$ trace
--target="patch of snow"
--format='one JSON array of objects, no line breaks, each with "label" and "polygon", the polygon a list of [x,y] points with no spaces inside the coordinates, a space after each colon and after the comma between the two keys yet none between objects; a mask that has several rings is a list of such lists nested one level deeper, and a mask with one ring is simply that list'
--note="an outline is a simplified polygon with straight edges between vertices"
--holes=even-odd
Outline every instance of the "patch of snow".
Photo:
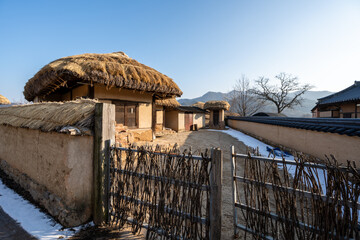
[{"label": "patch of snow", "polygon": [[63,227],[33,205],[28,201],[24,199],[19,195],[5,185],[0,178],[0,205],[6,213],[19,223],[26,231],[35,237],[39,239],[46,240],[62,238],[66,239],[70,237],[82,228],[80,227],[66,229],[63,229]]},{"label": "patch of snow", "polygon": [[[229,128],[225,130],[219,130],[209,129],[209,131],[215,131],[222,132],[231,136],[242,142],[246,145],[248,146],[256,149],[258,146],[259,150],[259,153],[263,156],[267,157],[269,156],[269,152],[267,151],[267,147],[272,148],[273,148],[273,146],[266,144],[252,137],[241,132],[231,128]],[[294,162],[294,158],[291,154],[290,156],[284,158],[287,160],[293,160]]]}]

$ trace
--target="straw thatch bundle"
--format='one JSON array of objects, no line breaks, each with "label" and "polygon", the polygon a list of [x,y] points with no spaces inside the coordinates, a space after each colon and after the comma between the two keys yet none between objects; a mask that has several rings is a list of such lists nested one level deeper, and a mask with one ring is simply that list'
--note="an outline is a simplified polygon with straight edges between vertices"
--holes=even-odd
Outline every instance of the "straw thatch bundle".
[{"label": "straw thatch bundle", "polygon": [[197,107],[203,109],[204,109],[204,107],[205,103],[203,102],[197,102],[192,105],[193,106]]},{"label": "straw thatch bundle", "polygon": [[4,105],[11,104],[9,100],[5,97],[1,95],[0,96],[0,105]]},{"label": "straw thatch bundle", "polygon": [[180,106],[180,103],[174,98],[171,98],[167,99],[159,99],[155,100],[155,104],[158,106],[170,107],[174,108]]},{"label": "straw thatch bundle", "polygon": [[181,96],[182,92],[173,80],[165,75],[129,57],[124,52],[116,52],[105,54],[83,54],[61,58],[52,62],[45,66],[28,81],[24,89],[24,96],[28,101],[32,101],[36,96],[47,95],[62,87],[70,87],[78,82],[88,83],[92,85],[94,83],[106,85],[108,87],[116,87],[144,91],[155,92],[166,97],[175,96]]},{"label": "straw thatch bundle", "polygon": [[207,101],[204,106],[205,109],[220,110],[220,109],[229,110],[230,106],[230,104],[226,101]]},{"label": "straw thatch bundle", "polygon": [[92,128],[93,124],[95,105],[98,102],[94,100],[80,100],[65,102],[50,102],[21,105],[15,105],[13,106],[0,108],[0,125],[9,125],[15,127],[20,127],[24,128],[37,129],[48,132],[51,131],[60,131],[63,127],[72,126],[82,129],[87,128],[87,129]]}]

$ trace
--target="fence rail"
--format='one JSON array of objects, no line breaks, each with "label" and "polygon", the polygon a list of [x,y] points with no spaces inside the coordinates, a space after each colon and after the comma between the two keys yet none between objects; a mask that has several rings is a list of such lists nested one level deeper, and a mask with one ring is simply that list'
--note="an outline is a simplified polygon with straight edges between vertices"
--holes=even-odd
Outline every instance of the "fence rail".
[{"label": "fence rail", "polygon": [[[335,163],[318,164],[304,161],[301,156],[297,156],[294,161],[241,154],[236,154],[232,145],[231,150],[232,182],[233,190],[234,235],[238,235],[240,229],[256,238],[269,239],[285,238],[294,239],[360,239],[359,215],[360,175],[355,165],[341,166]],[[239,159],[244,176],[238,176],[239,166]],[[288,165],[297,167],[292,173],[289,172]],[[241,184],[243,190],[238,190]]]},{"label": "fence rail", "polygon": [[143,228],[147,229],[147,239],[153,239],[159,235],[173,239],[220,239],[221,219],[221,203],[215,202],[221,199],[221,179],[219,184],[222,168],[217,167],[222,160],[220,149],[213,149],[210,155],[208,151],[199,156],[194,156],[189,152],[180,154],[179,149],[168,149],[164,151],[158,147],[154,149],[149,147],[125,148],[111,146],[110,150],[109,187],[108,200],[109,223],[121,227],[127,223],[131,225],[133,233],[137,233]]}]

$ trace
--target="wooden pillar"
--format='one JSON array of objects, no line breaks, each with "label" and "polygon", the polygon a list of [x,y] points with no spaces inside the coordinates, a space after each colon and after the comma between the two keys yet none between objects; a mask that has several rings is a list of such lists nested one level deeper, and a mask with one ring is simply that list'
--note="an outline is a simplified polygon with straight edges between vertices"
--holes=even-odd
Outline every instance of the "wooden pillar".
[{"label": "wooden pillar", "polygon": [[155,97],[153,97],[152,102],[152,128],[153,132],[155,132],[156,126],[156,108],[155,101]]},{"label": "wooden pillar", "polygon": [[210,174],[210,225],[209,240],[216,240],[221,239],[221,232],[222,218],[221,214],[222,204],[222,182],[223,160],[222,151],[218,148],[212,149],[211,154],[212,160],[212,166]]},{"label": "wooden pillar", "polygon": [[355,116],[353,117],[357,118],[357,102],[355,102]]},{"label": "wooden pillar", "polygon": [[233,215],[234,233],[234,238],[236,238],[238,237],[237,220],[237,212],[235,204],[238,200],[237,199],[237,186],[234,178],[236,175],[236,166],[235,149],[233,144],[230,149],[231,157],[231,177],[232,185],[233,209]]},{"label": "wooden pillar", "polygon": [[163,123],[162,130],[165,130],[166,127],[165,124],[166,119],[165,116],[166,118],[165,113],[165,108],[163,105],[162,109],[163,115]]},{"label": "wooden pillar", "polygon": [[110,144],[115,142],[115,105],[106,103],[97,103],[95,107],[94,142],[94,152],[93,156],[94,176],[94,199],[93,216],[93,220],[96,225],[100,225],[107,222],[108,218],[108,184],[110,149],[109,150]]}]

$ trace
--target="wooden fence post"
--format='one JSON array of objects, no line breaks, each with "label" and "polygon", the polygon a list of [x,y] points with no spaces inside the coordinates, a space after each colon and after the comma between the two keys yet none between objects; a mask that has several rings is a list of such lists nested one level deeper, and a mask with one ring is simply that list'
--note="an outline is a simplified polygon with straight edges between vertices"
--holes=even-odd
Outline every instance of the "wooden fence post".
[{"label": "wooden fence post", "polygon": [[237,203],[237,186],[235,181],[234,178],[236,175],[236,163],[235,150],[234,145],[232,145],[230,149],[231,158],[231,177],[232,185],[233,209],[233,213],[234,231],[234,237],[236,238],[238,237],[237,220],[237,212],[236,208],[235,203]]},{"label": "wooden fence post", "polygon": [[218,148],[211,150],[211,156],[212,166],[210,174],[210,230],[209,234],[210,240],[216,240],[221,239],[222,215],[221,211],[222,207],[222,180],[223,164],[223,160],[222,151]]},{"label": "wooden fence post", "polygon": [[93,219],[95,225],[100,225],[107,222],[108,218],[108,187],[110,148],[110,142],[115,143],[115,105],[106,103],[97,103],[95,106],[94,139],[94,152],[93,156],[94,172],[94,196]]}]

